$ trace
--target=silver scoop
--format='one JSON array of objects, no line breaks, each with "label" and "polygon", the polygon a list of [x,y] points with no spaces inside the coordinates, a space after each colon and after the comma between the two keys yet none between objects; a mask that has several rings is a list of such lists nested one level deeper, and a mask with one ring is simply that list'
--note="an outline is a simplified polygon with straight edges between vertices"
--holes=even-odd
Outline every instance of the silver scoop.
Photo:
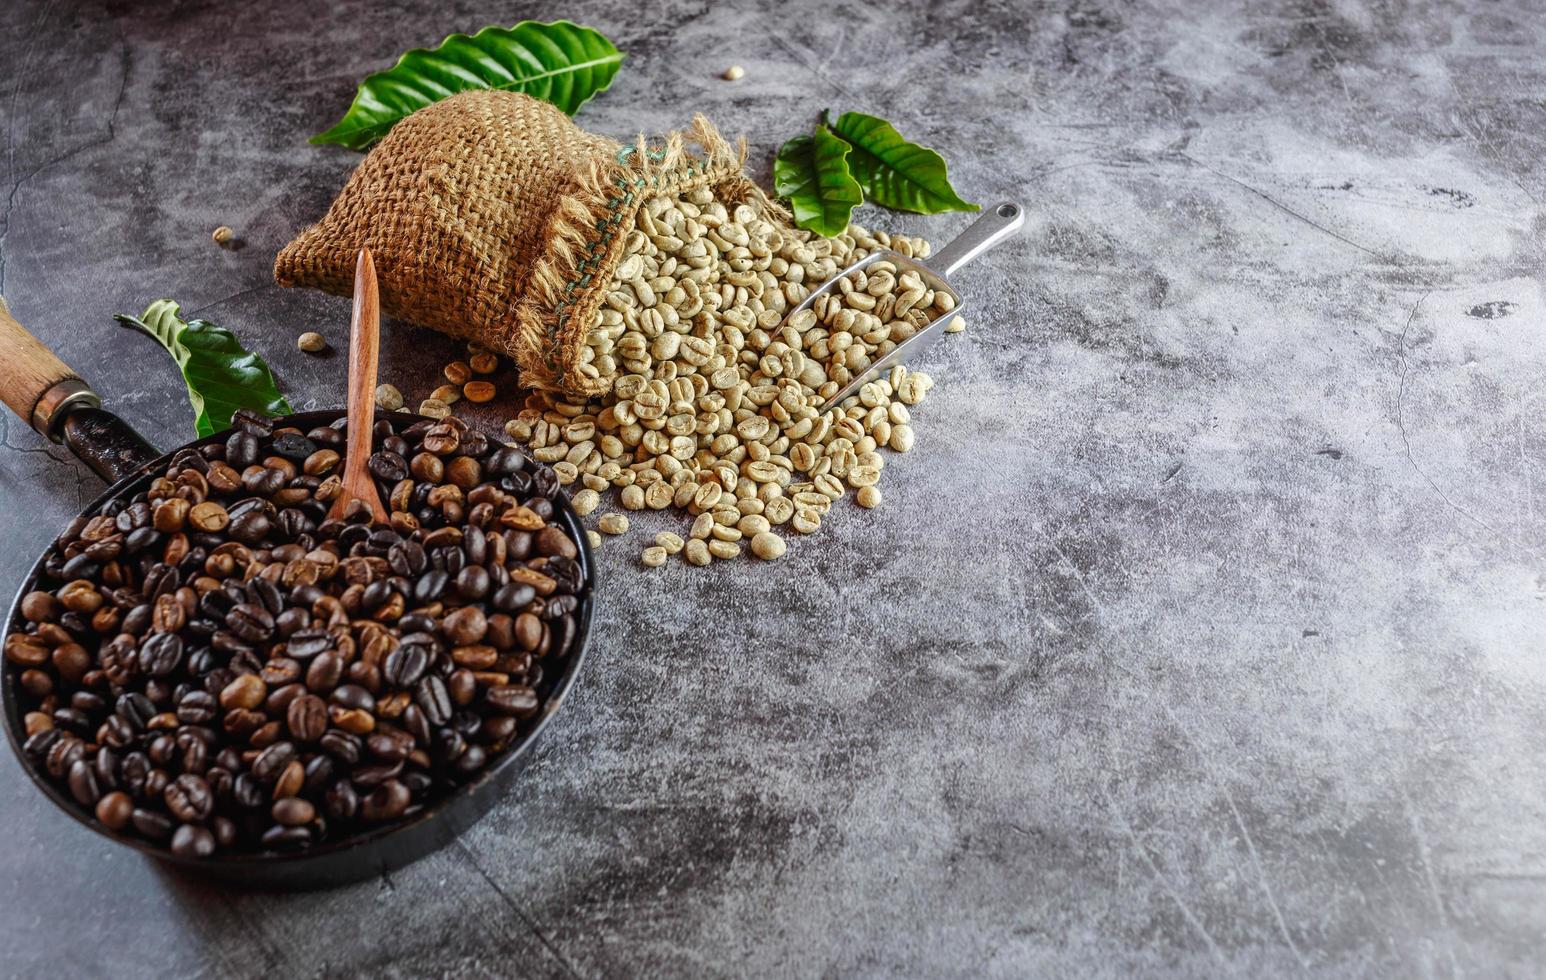
[{"label": "silver scoop", "polygon": [[811,307],[817,297],[834,289],[843,278],[876,262],[887,261],[896,266],[899,274],[912,271],[931,289],[949,294],[956,303],[953,309],[922,326],[915,334],[875,361],[861,374],[857,375],[823,404],[833,408],[856,393],[861,386],[879,377],[897,363],[913,360],[937,342],[950,320],[961,312],[961,296],[946,280],[970,261],[1016,233],[1024,223],[1023,209],[1014,202],[1003,202],[987,210],[957,238],[930,256],[926,263],[890,249],[877,250],[842,270],[813,291],[785,317],[781,327],[797,314]]}]

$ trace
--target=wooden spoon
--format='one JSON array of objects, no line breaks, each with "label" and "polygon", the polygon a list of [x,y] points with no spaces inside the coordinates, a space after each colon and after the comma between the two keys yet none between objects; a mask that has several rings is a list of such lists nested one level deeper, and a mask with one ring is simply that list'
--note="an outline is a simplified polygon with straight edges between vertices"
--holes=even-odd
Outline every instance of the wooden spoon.
[{"label": "wooden spoon", "polygon": [[373,523],[388,523],[388,516],[367,465],[371,450],[374,421],[374,394],[377,381],[380,324],[378,285],[372,257],[368,249],[362,248],[358,256],[354,288],[348,380],[346,464],[342,478],[342,490],[329,509],[328,519],[342,519],[351,502],[358,499],[370,507]]}]

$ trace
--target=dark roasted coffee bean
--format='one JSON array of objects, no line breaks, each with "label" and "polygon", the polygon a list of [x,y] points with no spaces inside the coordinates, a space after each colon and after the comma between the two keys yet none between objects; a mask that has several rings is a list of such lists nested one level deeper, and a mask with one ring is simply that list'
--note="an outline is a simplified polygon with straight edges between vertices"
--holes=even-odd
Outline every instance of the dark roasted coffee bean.
[{"label": "dark roasted coffee bean", "polygon": [[360,738],[349,733],[337,730],[330,730],[322,736],[319,743],[322,749],[346,766],[351,766],[359,762],[363,752],[363,744]]},{"label": "dark roasted coffee bean", "polygon": [[68,786],[73,797],[83,806],[94,807],[100,796],[99,786],[93,766],[83,759],[77,759],[70,767],[67,774]]},{"label": "dark roasted coffee bean", "polygon": [[299,660],[307,660],[331,649],[333,642],[329,634],[322,630],[309,629],[293,634],[287,643],[286,648],[288,655]]},{"label": "dark roasted coffee bean", "polygon": [[272,808],[271,815],[278,824],[293,827],[308,824],[315,818],[316,814],[313,804],[303,799],[292,797],[277,801]]},{"label": "dark roasted coffee bean", "polygon": [[168,811],[176,818],[185,823],[201,822],[208,818],[213,809],[214,799],[206,781],[198,775],[185,774],[169,783],[163,794]]},{"label": "dark roasted coffee bean", "polygon": [[388,780],[396,778],[401,772],[403,768],[403,762],[392,763],[384,762],[356,767],[351,774],[351,780],[360,791],[367,792]]},{"label": "dark roasted coffee bean", "polygon": [[445,570],[433,569],[424,573],[415,583],[412,597],[414,602],[419,605],[426,605],[441,598],[451,578]]},{"label": "dark roasted coffee bean", "polygon": [[270,447],[272,452],[286,459],[296,462],[302,462],[318,449],[316,444],[311,440],[298,432],[286,432],[275,436]]},{"label": "dark roasted coffee bean", "polygon": [[451,698],[445,683],[440,677],[432,674],[421,679],[415,687],[415,700],[423,711],[428,722],[433,726],[445,725],[449,720],[452,712]]},{"label": "dark roasted coffee bean", "polygon": [[412,687],[422,677],[429,666],[433,649],[432,643],[415,639],[411,636],[406,638],[386,657],[383,667],[383,675],[387,682],[397,687],[404,688]]},{"label": "dark roasted coffee bean", "polygon": [[374,712],[376,705],[375,699],[367,689],[362,686],[354,684],[346,684],[335,689],[332,693],[330,698],[331,702],[343,708],[367,712]]},{"label": "dark roasted coffee bean", "polygon": [[367,615],[373,615],[389,601],[393,594],[393,589],[387,580],[377,580],[366,587],[361,597],[360,604],[361,611]]},{"label": "dark roasted coffee bean", "polygon": [[142,808],[135,808],[131,814],[131,820],[136,831],[142,835],[153,840],[166,840],[172,835],[173,829],[172,821],[162,813]]},{"label": "dark roasted coffee bean", "polygon": [[441,624],[443,634],[453,646],[462,646],[479,643],[484,637],[487,631],[487,618],[478,606],[464,606],[446,617]]},{"label": "dark roasted coffee bean", "polygon": [[232,519],[226,532],[235,540],[250,545],[256,545],[272,531],[273,522],[267,515],[257,511],[248,511]]},{"label": "dark roasted coffee bean", "polygon": [[261,843],[266,847],[277,850],[285,850],[298,848],[310,843],[312,839],[312,834],[309,828],[304,826],[290,827],[279,825],[274,825],[264,832],[261,838]]},{"label": "dark roasted coffee bean", "polygon": [[398,763],[405,760],[414,747],[412,736],[400,731],[380,730],[367,737],[367,747],[371,754],[389,763]]},{"label": "dark roasted coffee bean", "polygon": [[310,743],[322,737],[327,728],[328,718],[326,705],[321,698],[311,694],[303,694],[290,702],[286,714],[287,726],[293,739],[305,743]]},{"label": "dark roasted coffee bean", "polygon": [[410,471],[407,463],[402,456],[394,452],[384,450],[371,455],[367,462],[367,467],[371,474],[385,483],[392,484],[407,478]]},{"label": "dark roasted coffee bean", "polygon": [[309,690],[319,693],[329,693],[338,683],[343,674],[344,666],[341,659],[331,651],[319,655],[313,659],[307,670],[305,683]]},{"label": "dark roasted coffee bean", "polygon": [[180,664],[183,656],[183,642],[180,637],[172,633],[157,633],[146,640],[141,646],[139,652],[139,665],[144,672],[152,676],[165,676],[173,672]]},{"label": "dark roasted coffee bean", "polygon": [[337,768],[331,756],[324,754],[316,754],[306,764],[304,768],[304,790],[307,795],[313,796],[319,791],[331,783]]},{"label": "dark roasted coffee bean", "polygon": [[469,775],[480,771],[487,762],[487,752],[481,745],[472,744],[454,760],[453,765],[458,772]]},{"label": "dark roasted coffee bean", "polygon": [[291,742],[279,742],[270,746],[257,756],[252,763],[252,774],[261,782],[271,782],[278,778],[283,770],[296,756],[296,748]]},{"label": "dark roasted coffee bean", "polygon": [[485,471],[491,476],[504,476],[521,471],[525,466],[526,462],[525,458],[518,450],[508,447],[502,447],[491,454],[485,463]]},{"label": "dark roasted coffee bean", "polygon": [[479,565],[468,565],[459,572],[456,579],[456,588],[459,595],[467,601],[475,601],[484,598],[488,593],[490,585],[489,575],[486,569]]},{"label": "dark roasted coffee bean", "polygon": [[358,811],[359,803],[358,795],[349,780],[340,780],[331,786],[325,795],[325,811],[330,818],[341,821],[352,820]]},{"label": "dark roasted coffee bean", "polygon": [[24,754],[35,761],[46,758],[55,744],[66,734],[58,729],[50,728],[35,733],[28,737],[23,747]]},{"label": "dark roasted coffee bean", "polygon": [[216,850],[216,838],[206,827],[185,823],[178,827],[172,837],[171,850],[177,856],[187,858],[203,858],[211,856]]},{"label": "dark roasted coffee bean", "polygon": [[477,686],[476,677],[470,669],[457,669],[452,672],[447,679],[447,689],[451,702],[457,706],[465,706],[471,704],[476,694]]},{"label": "dark roasted coffee bean", "polygon": [[225,618],[227,629],[241,640],[252,643],[258,643],[267,640],[272,634],[274,626],[273,617],[265,607],[254,603],[243,603],[232,608]]},{"label": "dark roasted coffee bean", "polygon": [[429,565],[425,549],[417,542],[409,540],[393,545],[389,550],[387,555],[389,566],[396,575],[412,578],[422,574]]},{"label": "dark roasted coffee bean", "polygon": [[512,716],[488,717],[483,724],[482,737],[486,743],[501,743],[511,738],[517,733],[519,725],[518,719]]},{"label": "dark roasted coffee bean", "polygon": [[258,439],[250,432],[237,428],[227,439],[225,447],[225,462],[239,471],[256,463],[259,457],[260,447]]},{"label": "dark roasted coffee bean", "polygon": [[263,805],[268,796],[259,781],[250,773],[241,773],[236,776],[232,788],[232,798],[240,806],[247,809],[253,809]]},{"label": "dark roasted coffee bean", "polygon": [[381,784],[364,799],[360,801],[359,810],[361,817],[371,822],[380,822],[395,819],[400,816],[407,807],[411,799],[408,789],[400,782],[394,779],[389,779]]},{"label": "dark roasted coffee bean", "polygon": [[525,609],[536,597],[535,590],[528,584],[517,582],[510,582],[497,591],[491,601],[495,608],[507,613],[515,613]]},{"label": "dark roasted coffee bean", "polygon": [[540,706],[540,699],[535,691],[523,685],[498,685],[488,689],[485,695],[485,701],[492,710],[502,714],[523,718],[533,717]]},{"label": "dark roasted coffee bean", "polygon": [[176,712],[177,718],[185,724],[204,725],[209,724],[218,716],[219,704],[215,696],[205,691],[191,690],[179,700]]}]

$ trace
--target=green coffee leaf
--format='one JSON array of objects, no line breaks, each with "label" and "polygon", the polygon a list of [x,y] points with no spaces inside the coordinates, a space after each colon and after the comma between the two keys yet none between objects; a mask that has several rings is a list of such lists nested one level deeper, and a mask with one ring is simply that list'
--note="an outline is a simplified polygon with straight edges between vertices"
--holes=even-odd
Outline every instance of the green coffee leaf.
[{"label": "green coffee leaf", "polygon": [[837,236],[847,228],[852,210],[863,201],[862,190],[850,173],[847,159],[850,152],[849,144],[832,134],[826,126],[818,124],[813,136],[794,138],[784,144],[775,158],[773,172],[776,194],[789,200],[797,225],[827,237]]},{"label": "green coffee leaf", "polygon": [[241,407],[273,415],[291,414],[292,409],[278,389],[268,365],[257,354],[245,350],[231,332],[204,319],[182,320],[178,303],[161,299],[151,304],[139,318],[120,313],[114,317],[124,326],[138,328],[157,340],[174,357],[187,385],[189,398],[196,415],[195,423],[198,436],[206,436],[230,427],[232,414]]},{"label": "green coffee leaf", "polygon": [[853,147],[848,163],[853,176],[871,202],[890,208],[925,214],[953,211],[976,211],[981,206],[961,200],[949,182],[945,161],[936,151],[905,140],[889,122],[874,116],[855,112],[845,112],[831,125],[832,131]]},{"label": "green coffee leaf", "polygon": [[452,34],[435,49],[411,49],[390,69],[369,75],[360,85],[350,109],[335,126],[309,140],[314,144],[337,144],[362,151],[385,135],[394,124],[415,111],[461,91],[477,89],[516,91],[550,102],[571,116],[589,99],[610,86],[624,56],[608,39],[593,29],[562,20],[549,23],[525,21],[510,28],[488,27],[474,35]]}]

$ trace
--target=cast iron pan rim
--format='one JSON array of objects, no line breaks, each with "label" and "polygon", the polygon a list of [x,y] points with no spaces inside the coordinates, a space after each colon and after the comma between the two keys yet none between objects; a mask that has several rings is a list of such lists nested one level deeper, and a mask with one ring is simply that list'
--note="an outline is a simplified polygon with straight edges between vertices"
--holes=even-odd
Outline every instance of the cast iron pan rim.
[{"label": "cast iron pan rim", "polygon": [[[578,628],[565,668],[545,702],[540,720],[518,743],[506,749],[494,765],[414,816],[346,838],[293,852],[240,853],[197,859],[175,855],[170,848],[109,830],[83,812],[82,806],[39,771],[23,752],[24,724],[10,666],[0,669],[0,691],[3,701],[7,740],[22,769],[45,796],[79,824],[114,843],[171,864],[203,872],[254,866],[303,865],[315,859],[364,847],[432,820],[442,811],[474,797],[485,784],[526,756],[563,704],[588,651],[594,604],[594,561],[583,526],[564,492],[552,499],[579,551],[583,576]],[[153,472],[166,466],[177,452],[225,439],[226,432],[191,441],[145,464],[110,487],[79,513],[91,515],[115,498],[128,492]],[[19,604],[35,583],[52,544],[52,540],[25,575],[0,627],[0,639],[8,634],[19,615]],[[293,413],[284,417],[285,424],[307,429],[332,423],[343,416],[342,410]],[[378,417],[415,421],[424,417],[407,413],[377,411]],[[485,799],[473,820],[482,816],[493,801]]]}]

